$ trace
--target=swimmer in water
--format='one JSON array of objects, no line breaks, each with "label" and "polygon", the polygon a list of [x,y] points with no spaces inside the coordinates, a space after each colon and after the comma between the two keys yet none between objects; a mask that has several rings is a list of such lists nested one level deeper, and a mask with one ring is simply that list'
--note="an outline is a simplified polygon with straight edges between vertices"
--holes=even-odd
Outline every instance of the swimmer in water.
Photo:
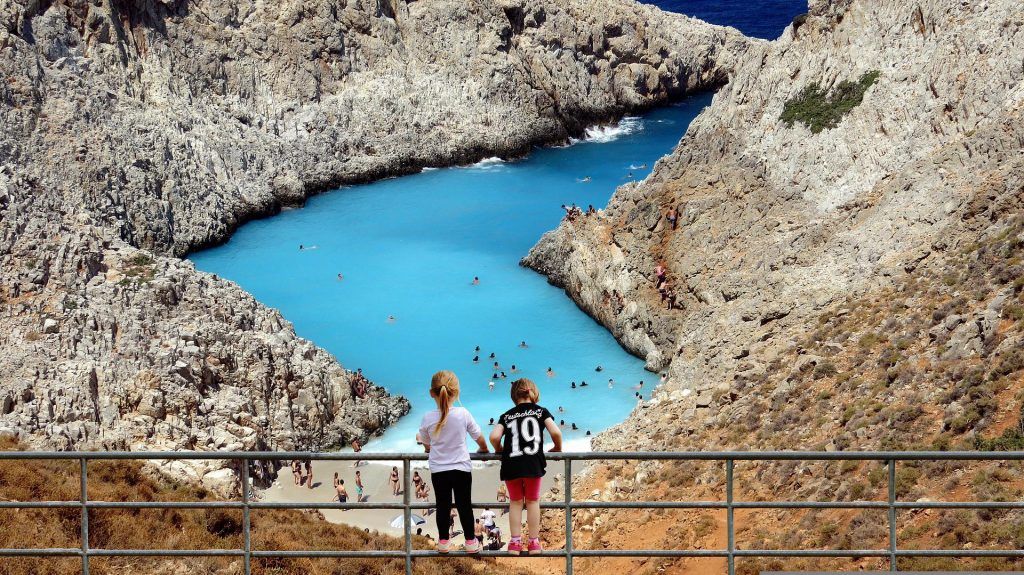
[{"label": "swimmer in water", "polygon": [[344,277],[342,273],[338,273],[337,276],[337,278],[339,281],[344,279]]},{"label": "swimmer in water", "polygon": [[496,370],[500,369],[499,368],[499,364],[496,360],[493,364],[493,368]]},{"label": "swimmer in water", "polygon": [[301,244],[299,245],[299,249],[300,251],[304,250],[304,248],[303,244]]},{"label": "swimmer in water", "polygon": [[600,365],[598,365],[595,369],[596,372],[600,372],[603,371],[603,367]]},{"label": "swimmer in water", "polygon": [[528,348],[528,346],[526,342],[525,341],[521,341],[521,342],[519,345],[520,348]]},{"label": "swimmer in water", "polygon": [[576,389],[577,386],[575,382],[573,381],[571,384],[571,388],[574,389]]},{"label": "swimmer in water", "polygon": [[632,387],[632,389],[636,390],[641,389],[643,388],[644,382],[641,380],[638,385]]},{"label": "swimmer in water", "polygon": [[495,373],[492,374],[492,379],[498,379],[498,375],[496,371]]},{"label": "swimmer in water", "polygon": [[564,413],[564,408],[561,406],[558,407],[558,412],[560,413]]},{"label": "swimmer in water", "polygon": [[571,429],[574,430],[578,430],[578,428],[574,421],[571,425]]},{"label": "swimmer in water", "polygon": [[489,356],[490,359],[495,359],[495,357],[496,357],[494,352],[491,352]]},{"label": "swimmer in water", "polygon": [[583,381],[581,381],[580,387],[584,387],[588,386],[587,382]]},{"label": "swimmer in water", "polygon": [[503,370],[500,374],[500,377],[503,379],[507,378],[507,376]]},{"label": "swimmer in water", "polygon": [[555,373],[551,367],[548,367],[546,373],[548,377],[554,377],[555,375]]},{"label": "swimmer in water", "polygon": [[495,387],[495,382],[492,380],[491,379],[488,383],[489,390],[493,391],[493,390]]},{"label": "swimmer in water", "polygon": [[559,426],[562,427],[566,426],[565,425],[564,419],[562,420],[560,420]]},{"label": "swimmer in water", "polygon": [[396,319],[394,315],[389,315],[387,319],[387,320],[389,323],[393,323],[397,320]]},{"label": "swimmer in water", "polygon": [[490,423],[488,424],[493,426],[495,423],[495,422],[494,418],[490,418],[489,422]]},{"label": "swimmer in water", "polygon": [[519,371],[516,365],[514,364],[512,364],[511,368],[511,372],[514,373],[518,373]]},{"label": "swimmer in water", "polygon": [[474,277],[472,281],[472,285],[479,285],[480,283],[479,277],[475,276]]},{"label": "swimmer in water", "polygon": [[613,388],[614,383],[613,379],[610,378],[608,381],[608,386],[609,388]]},{"label": "swimmer in water", "polygon": [[471,360],[475,363],[479,363],[479,356],[474,356],[473,360]]},{"label": "swimmer in water", "polygon": [[587,436],[591,436],[591,431],[589,430],[587,430],[585,435]]}]

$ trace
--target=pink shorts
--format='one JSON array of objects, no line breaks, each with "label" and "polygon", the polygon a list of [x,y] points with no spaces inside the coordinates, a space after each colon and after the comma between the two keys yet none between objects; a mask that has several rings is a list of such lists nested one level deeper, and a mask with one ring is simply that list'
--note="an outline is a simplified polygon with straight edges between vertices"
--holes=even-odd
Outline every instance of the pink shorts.
[{"label": "pink shorts", "polygon": [[511,501],[535,501],[539,500],[541,483],[541,477],[534,477],[530,478],[519,478],[505,481]]}]

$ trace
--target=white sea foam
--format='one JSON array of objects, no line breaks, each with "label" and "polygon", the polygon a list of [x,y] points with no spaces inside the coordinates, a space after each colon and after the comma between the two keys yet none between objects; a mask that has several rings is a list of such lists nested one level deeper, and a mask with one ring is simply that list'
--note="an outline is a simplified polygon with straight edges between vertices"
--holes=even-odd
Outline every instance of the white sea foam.
[{"label": "white sea foam", "polygon": [[501,166],[507,162],[499,157],[489,157],[469,166],[470,168],[485,169],[490,169]]},{"label": "white sea foam", "polygon": [[[579,437],[574,439],[563,440],[562,450],[566,452],[590,452],[592,449],[592,437]],[[550,445],[545,445],[546,450],[550,448]]]},{"label": "white sea foam", "polygon": [[421,172],[429,172],[438,170],[440,168],[434,167],[425,167],[421,169]]},{"label": "white sea foam", "polygon": [[587,128],[585,132],[585,141],[604,143],[613,141],[624,135],[629,135],[643,130],[643,122],[640,117],[626,116],[621,119],[618,124],[611,126],[595,126]]}]

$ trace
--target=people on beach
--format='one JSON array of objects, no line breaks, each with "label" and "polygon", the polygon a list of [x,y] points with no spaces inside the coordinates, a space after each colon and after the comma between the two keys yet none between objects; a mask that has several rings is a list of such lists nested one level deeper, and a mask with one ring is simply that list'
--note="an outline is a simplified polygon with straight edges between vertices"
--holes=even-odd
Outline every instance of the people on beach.
[{"label": "people on beach", "polygon": [[389,482],[391,486],[392,492],[394,496],[398,496],[401,492],[401,488],[400,473],[398,470],[397,466],[393,466],[393,468],[389,476]]},{"label": "people on beach", "polygon": [[337,484],[335,485],[336,495],[337,501],[342,504],[347,503],[348,499],[348,493],[345,487],[343,479],[339,479]]},{"label": "people on beach", "polygon": [[364,492],[364,485],[362,481],[361,473],[358,469],[355,473],[355,482],[357,494],[357,502],[363,502]]},{"label": "people on beach", "polygon": [[587,217],[588,216],[596,214],[596,210],[594,206],[591,204],[589,204],[586,213]]},{"label": "people on beach", "polygon": [[422,477],[420,476],[418,471],[414,471],[413,474],[412,479],[412,483],[414,487],[414,488],[419,486],[423,481]]},{"label": "people on beach", "polygon": [[496,495],[496,501],[499,503],[507,503],[509,496],[507,487],[504,482],[499,482]]},{"label": "people on beach", "polygon": [[300,463],[298,460],[292,460],[290,465],[293,475],[295,485],[301,485],[303,480],[302,475]]},{"label": "people on beach", "polygon": [[450,371],[439,371],[431,378],[430,395],[438,408],[423,415],[418,436],[429,456],[429,465],[436,503],[438,537],[437,550],[441,553],[448,553],[451,549],[450,538],[453,521],[449,521],[450,513],[457,507],[466,539],[464,548],[467,553],[474,554],[480,552],[481,542],[473,535],[472,476],[472,466],[465,439],[467,434],[476,441],[479,453],[488,453],[488,448],[479,426],[466,408],[452,405],[459,398],[460,390],[459,379]]},{"label": "people on beach", "polygon": [[429,498],[429,488],[426,481],[422,481],[419,485],[416,490],[415,495],[418,500],[426,502]]},{"label": "people on beach", "polygon": [[312,464],[311,460],[307,459],[304,463],[305,470],[306,474],[306,479],[308,489],[313,489],[313,475]]},{"label": "people on beach", "polygon": [[482,513],[481,511],[480,519],[483,523],[484,528],[489,531],[495,527],[496,515],[490,508],[486,508]]},{"label": "people on beach", "polygon": [[562,436],[550,412],[538,404],[540,396],[536,383],[524,378],[513,382],[510,393],[515,406],[503,414],[491,434],[490,439],[494,449],[502,453],[500,479],[506,482],[510,498],[510,541],[508,545],[508,553],[519,554],[523,551],[522,538],[522,511],[526,506],[529,539],[526,548],[529,554],[537,554],[543,551],[539,538],[540,522],[540,484],[546,470],[546,462],[543,449],[545,428],[553,440],[553,452],[561,451]]},{"label": "people on beach", "polygon": [[482,541],[484,537],[484,528],[482,524],[480,519],[475,519],[474,530],[474,536],[478,541]]},{"label": "people on beach", "polygon": [[[358,453],[361,452],[361,447],[357,439],[353,439],[351,443],[352,448],[354,453]],[[363,462],[357,459],[353,463],[353,467],[359,467]],[[358,373],[362,374],[361,373],[361,368]]]}]

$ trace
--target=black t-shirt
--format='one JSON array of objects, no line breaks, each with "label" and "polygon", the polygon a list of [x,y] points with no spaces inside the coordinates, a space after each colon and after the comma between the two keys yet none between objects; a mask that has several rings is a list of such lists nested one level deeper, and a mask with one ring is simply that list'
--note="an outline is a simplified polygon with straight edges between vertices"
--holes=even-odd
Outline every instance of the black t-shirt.
[{"label": "black t-shirt", "polygon": [[501,415],[498,422],[504,429],[503,440],[502,463],[500,473],[500,480],[541,477],[545,474],[546,462],[543,451],[545,425],[546,419],[553,419],[552,414],[546,409],[534,403],[521,403]]}]

